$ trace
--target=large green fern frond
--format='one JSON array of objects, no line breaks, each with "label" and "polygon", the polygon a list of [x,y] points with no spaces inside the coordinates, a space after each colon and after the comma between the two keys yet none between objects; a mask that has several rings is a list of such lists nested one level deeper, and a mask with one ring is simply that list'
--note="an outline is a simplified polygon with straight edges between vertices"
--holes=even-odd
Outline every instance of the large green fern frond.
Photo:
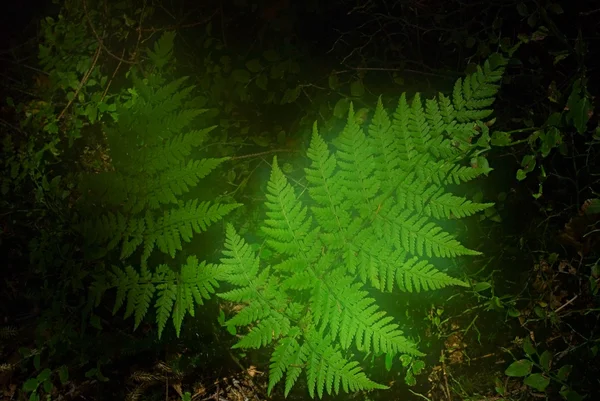
[{"label": "large green fern frond", "polygon": [[200,130],[183,131],[202,110],[184,109],[184,102],[191,92],[192,87],[181,88],[185,79],[177,79],[158,88],[149,87],[143,80],[134,79],[143,94],[132,104],[124,105],[118,109],[119,121],[112,127],[106,129],[114,170],[83,177],[80,188],[92,202],[94,212],[81,225],[89,244],[96,246],[106,244],[109,250],[122,243],[121,258],[125,259],[134,253],[139,247],[143,247],[141,262],[145,263],[153,249],[157,246],[159,250],[172,256],[182,247],[181,241],[189,241],[194,233],[199,233],[239,205],[235,204],[220,205],[193,200],[181,205],[181,197],[197,186],[199,182],[228,158],[190,159],[191,150],[202,144],[213,127]]},{"label": "large green fern frond", "polygon": [[[195,307],[215,291],[217,275],[212,266],[189,257],[183,266],[170,267],[150,258],[155,249],[173,258],[194,235],[202,232],[240,205],[190,199],[189,192],[228,158],[192,158],[214,127],[200,128],[194,127],[196,118],[206,110],[191,107],[188,100],[195,87],[185,85],[186,77],[168,81],[159,73],[147,74],[142,78],[132,71],[133,86],[113,115],[119,118],[113,123],[103,125],[111,165],[104,172],[81,175],[79,190],[82,195],[80,203],[82,217],[79,228],[85,239],[84,250],[91,259],[109,258],[116,259],[127,265],[134,254],[141,265],[139,270],[129,265],[123,269],[116,267],[110,276],[98,274],[90,289],[90,298],[97,305],[103,293],[110,288],[116,289],[115,313],[125,303],[125,317],[134,316],[134,327],[138,326],[154,301],[159,335],[161,335],[168,319],[172,319],[178,336],[185,314],[194,315]],[[160,70],[172,56],[173,34],[165,33],[148,54]]]},{"label": "large green fern frond", "polygon": [[95,300],[98,304],[102,293],[111,288],[116,288],[116,298],[113,310],[113,315],[117,313],[125,303],[125,318],[134,315],[134,328],[137,328],[148,311],[155,297],[155,306],[158,325],[158,334],[160,338],[169,318],[171,318],[177,334],[179,336],[183,319],[187,312],[194,317],[196,305],[200,305],[214,293],[221,278],[221,272],[213,265],[201,262],[194,256],[190,256],[185,264],[181,266],[180,270],[177,274],[167,265],[159,265],[153,272],[146,267],[142,267],[139,273],[131,265],[122,269],[114,265],[112,272],[104,282],[96,281]]},{"label": "large green fern frond", "polygon": [[237,313],[225,324],[249,327],[235,346],[245,348],[273,346],[268,391],[285,378],[284,394],[288,394],[300,375],[305,372],[310,397],[337,394],[341,387],[346,391],[386,388],[369,380],[351,355],[355,351],[393,356],[401,354],[421,355],[415,344],[403,334],[400,324],[381,310],[366,288],[367,284],[381,291],[391,291],[395,288],[408,292],[418,292],[468,284],[435,266],[436,259],[479,254],[461,244],[454,235],[442,228],[442,220],[467,217],[490,207],[492,203],[478,203],[450,192],[447,185],[466,182],[491,171],[481,154],[488,148],[489,132],[481,119],[489,117],[505,61],[494,56],[473,74],[457,82],[451,98],[443,95],[425,101],[417,94],[411,100],[403,93],[390,119],[380,98],[366,132],[358,125],[351,104],[345,128],[333,142],[335,150],[329,150],[315,123],[307,155],[311,164],[305,169],[309,200],[301,199],[285,176],[274,158],[266,195],[266,217],[261,228],[270,252],[262,252],[259,258],[230,225],[227,229],[227,239],[221,266],[223,277],[233,288],[220,296],[236,304]]}]

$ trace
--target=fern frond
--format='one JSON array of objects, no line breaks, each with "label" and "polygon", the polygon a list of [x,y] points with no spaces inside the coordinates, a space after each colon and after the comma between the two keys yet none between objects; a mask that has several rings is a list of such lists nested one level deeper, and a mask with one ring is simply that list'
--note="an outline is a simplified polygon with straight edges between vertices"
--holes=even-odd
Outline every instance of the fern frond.
[{"label": "fern frond", "polygon": [[355,339],[357,348],[365,353],[370,351],[386,353],[399,352],[414,355],[422,355],[411,342],[404,337],[397,325],[390,323],[392,318],[385,316],[385,312],[377,311],[378,307],[372,304],[376,301],[367,296],[367,291],[361,290],[362,284],[353,282],[352,278],[338,271],[330,273],[330,281],[336,285],[328,285],[323,282],[317,282],[312,290],[310,302],[314,324],[319,326],[322,333],[328,328],[328,335],[335,341],[339,334],[339,341],[342,349],[347,349]]},{"label": "fern frond", "polygon": [[372,152],[367,140],[366,136],[360,126],[356,123],[352,104],[351,103],[348,115],[347,125],[338,138],[334,142],[337,149],[336,157],[340,168],[338,172],[338,178],[342,184],[345,197],[351,202],[352,206],[358,207],[363,216],[373,211],[373,199],[375,195],[379,190],[381,184],[376,180],[371,179],[375,169],[375,163]]},{"label": "fern frond", "polygon": [[306,361],[306,371],[308,390],[311,397],[314,398],[315,392],[322,399],[325,390],[328,394],[339,394],[340,387],[346,392],[363,390],[386,389],[389,387],[374,382],[367,378],[358,365],[357,361],[347,361],[336,347],[332,345],[332,339],[328,336],[320,337],[317,332],[312,332],[306,339],[306,342],[303,347]]},{"label": "fern frond", "polygon": [[128,266],[124,269],[114,266],[107,288],[116,288],[117,292],[113,313],[115,315],[127,300],[124,318],[134,315],[134,330],[138,327],[147,313],[152,301],[156,297],[155,302],[159,339],[170,316],[178,336],[179,336],[183,319],[187,313],[194,317],[195,305],[202,305],[204,300],[209,298],[218,286],[218,280],[221,274],[215,266],[204,262],[200,263],[195,256],[190,256],[181,268],[178,274],[166,265],[159,265],[153,274],[147,267],[142,267],[140,275],[133,267]]},{"label": "fern frond", "polygon": [[408,292],[416,292],[434,290],[453,285],[466,287],[469,285],[461,280],[452,277],[436,269],[435,267],[424,260],[420,260],[416,257],[405,261],[401,265],[395,272],[398,285],[401,290]]},{"label": "fern frond", "polygon": [[267,201],[264,206],[268,209],[267,218],[261,230],[268,235],[267,243],[278,252],[287,255],[293,255],[306,252],[309,248],[314,246],[317,232],[309,230],[312,224],[312,218],[306,216],[308,211],[297,199],[292,188],[277,165],[277,159],[274,158],[272,171],[268,186]]},{"label": "fern frond", "polygon": [[[482,154],[489,140],[488,127],[478,119],[489,117],[504,63],[491,61],[475,73],[458,82],[451,97],[442,96],[423,101],[418,93],[409,104],[405,94],[401,95],[391,120],[379,99],[371,122],[366,131],[358,125],[351,104],[345,128],[333,142],[335,150],[331,152],[314,124],[308,154],[310,165],[304,168],[310,204],[301,199],[283,173],[274,157],[266,195],[266,217],[261,228],[272,256],[258,257],[229,224],[221,268],[224,280],[236,287],[218,296],[240,305],[237,312],[226,324],[249,327],[234,347],[255,348],[273,345],[268,392],[285,377],[284,394],[288,393],[304,370],[310,397],[339,393],[340,388],[347,391],[387,388],[370,380],[351,357],[351,350],[378,355],[422,355],[413,341],[405,336],[400,325],[380,308],[365,287],[369,285],[381,291],[392,291],[394,287],[406,292],[418,292],[468,284],[435,267],[431,259],[480,254],[464,246],[449,232],[443,230],[440,220],[467,217],[490,207],[491,203],[476,203],[448,191],[448,185],[464,183],[490,171]],[[478,151],[472,165],[465,163],[472,150]]]},{"label": "fern frond", "polygon": [[188,242],[192,239],[193,233],[199,233],[205,231],[209,225],[219,220],[232,210],[240,206],[240,204],[214,204],[208,201],[200,202],[195,199],[185,203],[178,208],[165,211],[162,216],[155,219],[148,214],[145,219],[147,228],[144,234],[144,251],[142,257],[142,261],[146,261],[155,245],[156,245],[160,251],[174,257],[176,252],[182,249],[182,245],[181,240]]},{"label": "fern frond", "polygon": [[171,31],[166,31],[155,44],[154,51],[148,49],[148,54],[150,58],[153,62],[156,67],[160,69],[170,62],[173,56],[172,54],[173,50],[173,45],[175,34],[175,32]]}]

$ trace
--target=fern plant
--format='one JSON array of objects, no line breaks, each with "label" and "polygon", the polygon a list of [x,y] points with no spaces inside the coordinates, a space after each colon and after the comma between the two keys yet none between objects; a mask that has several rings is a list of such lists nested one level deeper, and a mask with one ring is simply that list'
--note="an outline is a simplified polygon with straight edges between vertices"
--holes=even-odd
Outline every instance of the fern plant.
[{"label": "fern plant", "polygon": [[[500,55],[491,58],[477,72],[457,81],[451,97],[440,95],[423,103],[417,94],[410,104],[403,93],[391,120],[379,101],[366,134],[356,123],[351,105],[344,131],[334,140],[335,152],[330,152],[315,123],[308,153],[310,164],[305,170],[309,199],[301,199],[284,175],[275,157],[266,195],[266,217],[261,228],[271,252],[257,255],[229,224],[220,269],[224,277],[234,288],[218,296],[235,304],[238,312],[225,323],[230,327],[245,326],[249,328],[234,347],[247,348],[272,347],[268,392],[283,379],[286,397],[304,370],[310,396],[361,390],[382,389],[387,387],[369,379],[352,356],[355,350],[365,353],[422,355],[413,341],[405,337],[398,324],[380,308],[366,290],[368,285],[382,291],[392,291],[394,287],[410,292],[433,290],[452,285],[465,286],[464,282],[435,267],[430,259],[480,254],[465,247],[440,227],[439,220],[468,216],[490,207],[489,203],[475,203],[449,192],[445,186],[471,180],[491,170],[478,153],[488,147],[489,137],[488,126],[481,122],[489,116],[505,63]],[[473,156],[470,166],[462,164],[469,155]]]},{"label": "fern plant", "polygon": [[[155,249],[174,258],[177,252],[182,250],[182,241],[190,241],[195,233],[201,232],[240,205],[193,199],[185,200],[184,196],[213,170],[229,158],[195,158],[193,153],[206,139],[213,127],[201,129],[187,129],[204,110],[192,107],[187,101],[193,89],[192,85],[184,87],[185,77],[166,83],[160,73],[154,73],[143,79],[133,76],[134,87],[129,92],[132,96],[117,107],[118,122],[105,127],[106,141],[112,163],[108,171],[83,175],[79,189],[86,198],[85,218],[80,228],[94,257],[99,257],[118,247],[120,260],[126,262],[136,253],[141,267],[140,272],[131,266],[124,267],[114,266],[111,274],[100,273],[91,287],[92,298],[97,306],[103,293],[110,288],[118,289],[114,313],[126,302],[125,317],[135,314],[135,328],[139,325],[157,292],[155,307],[160,337],[167,320],[171,315],[178,336],[186,311],[193,315],[195,304],[199,304],[213,292],[218,278],[216,269],[191,257],[179,268],[173,269],[164,263],[153,269],[149,264],[149,258]],[[166,66],[171,55],[174,34],[165,34],[158,41],[150,57],[158,67]]]}]

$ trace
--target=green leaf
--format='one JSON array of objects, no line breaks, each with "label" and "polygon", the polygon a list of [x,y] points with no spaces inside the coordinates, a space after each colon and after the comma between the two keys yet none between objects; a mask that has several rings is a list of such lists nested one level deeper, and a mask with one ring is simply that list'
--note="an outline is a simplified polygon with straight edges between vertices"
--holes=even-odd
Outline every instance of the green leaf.
[{"label": "green leaf", "polygon": [[262,147],[266,147],[270,145],[271,142],[267,136],[256,136],[252,137],[253,142]]},{"label": "green leaf", "polygon": [[557,377],[559,380],[566,381],[568,378],[572,370],[572,365],[564,365],[562,366],[561,366],[557,373]]},{"label": "green leaf", "polygon": [[356,80],[351,83],[351,88],[350,86],[351,91],[351,95],[354,97],[361,97],[364,95],[365,91],[364,86],[362,80]]},{"label": "green leaf", "polygon": [[273,64],[270,71],[270,75],[272,79],[281,79],[284,77],[287,65],[287,63],[285,62],[279,62],[281,63]]},{"label": "green leaf", "polygon": [[414,374],[417,375],[421,373],[425,367],[425,362],[421,360],[415,360],[413,363],[411,368]]},{"label": "green leaf", "polygon": [[38,380],[35,378],[31,378],[27,380],[26,380],[23,385],[23,390],[27,392],[31,392],[36,390],[39,384]]},{"label": "green leaf", "polygon": [[547,350],[542,353],[542,354],[539,361],[542,368],[545,372],[549,372],[551,367],[552,355],[548,350]]},{"label": "green leaf", "polygon": [[515,308],[509,308],[508,311],[508,315],[511,317],[519,317],[521,315],[520,311]]},{"label": "green leaf", "polygon": [[243,69],[237,69],[232,71],[232,76],[236,82],[246,84],[250,81],[251,77],[251,75],[247,70]]},{"label": "green leaf", "polygon": [[387,353],[385,356],[385,367],[388,372],[391,370],[393,362],[394,357],[393,353]]},{"label": "green leaf", "polygon": [[69,378],[68,368],[67,367],[63,365],[58,369],[59,379],[61,384],[65,385]]},{"label": "green leaf", "polygon": [[563,14],[564,12],[564,11],[560,4],[556,3],[552,3],[548,5],[548,10],[557,15]]},{"label": "green leaf", "polygon": [[527,359],[523,359],[513,362],[505,371],[505,375],[512,377],[523,377],[529,375],[533,366],[533,362]]},{"label": "green leaf", "polygon": [[295,88],[286,90],[280,103],[281,104],[294,103],[292,102],[296,101],[299,96],[301,91],[301,87],[300,86],[296,86]]},{"label": "green leaf", "polygon": [[512,143],[512,139],[509,133],[500,131],[495,131],[492,135],[491,140],[491,144],[495,146],[510,146]]},{"label": "green leaf", "polygon": [[[531,13],[533,14],[530,14],[527,20],[527,24],[532,28],[536,28],[534,27],[536,26],[538,17],[536,13]],[[540,40],[539,38],[538,40]]]},{"label": "green leaf", "polygon": [[528,16],[529,15],[527,7],[524,3],[520,2],[522,3],[517,4],[517,10],[518,14],[522,17]]},{"label": "green leaf", "polygon": [[517,180],[521,181],[525,179],[526,177],[526,172],[524,170],[520,169],[517,170],[516,176]]},{"label": "green leaf", "polygon": [[344,119],[347,117],[349,108],[350,106],[350,102],[345,98],[340,98],[334,107],[333,114],[336,117],[340,119]]},{"label": "green leaf", "polygon": [[528,376],[524,379],[524,384],[532,388],[543,392],[550,383],[550,379],[544,376],[540,373],[535,373]]},{"label": "green leaf", "polygon": [[405,354],[401,354],[399,358],[403,367],[408,367],[412,362],[413,361],[413,357],[409,355]]},{"label": "green leaf", "polygon": [[540,134],[540,138],[541,142],[540,151],[543,157],[547,157],[552,149],[558,146],[562,143],[562,137],[561,133],[557,127],[552,126]]},{"label": "green leaf", "polygon": [[39,382],[45,381],[49,379],[51,374],[51,370],[49,368],[45,368],[43,371],[38,374],[37,378]]},{"label": "green leaf", "polygon": [[525,155],[522,160],[521,162],[521,166],[523,167],[525,172],[529,172],[533,171],[536,165],[536,159],[534,155]]},{"label": "green leaf", "polygon": [[257,73],[261,71],[263,67],[262,66],[259,59],[254,59],[250,60],[245,63],[246,67],[250,72]]},{"label": "green leaf", "polygon": [[571,121],[577,130],[579,134],[583,134],[587,128],[587,124],[590,117],[590,113],[593,109],[593,108],[588,99],[586,97],[575,100],[569,107],[569,110],[567,114],[567,119]]},{"label": "green leaf", "polygon": [[480,283],[476,283],[473,287],[473,291],[477,292],[481,292],[486,290],[492,287],[492,285],[488,282],[478,282]]},{"label": "green leaf", "polygon": [[255,83],[257,87],[263,90],[267,90],[268,80],[268,79],[267,75],[263,74],[261,74],[256,78]]},{"label": "green leaf", "polygon": [[495,389],[498,394],[504,396],[506,392],[506,390],[502,381],[497,377],[494,380],[495,385]]},{"label": "green leaf", "polygon": [[528,356],[532,356],[537,354],[537,352],[529,337],[525,337],[522,347],[524,351]]},{"label": "green leaf", "polygon": [[410,370],[408,370],[405,376],[405,382],[408,386],[412,386],[416,385],[416,380],[414,376]]},{"label": "green leaf", "polygon": [[560,391],[560,394],[565,400],[570,401],[581,401],[585,398],[580,395],[580,394],[566,386],[563,386]]},{"label": "green leaf", "polygon": [[337,74],[333,73],[332,72],[329,76],[328,81],[329,88],[332,90],[336,90],[339,88],[340,84],[339,79]]}]

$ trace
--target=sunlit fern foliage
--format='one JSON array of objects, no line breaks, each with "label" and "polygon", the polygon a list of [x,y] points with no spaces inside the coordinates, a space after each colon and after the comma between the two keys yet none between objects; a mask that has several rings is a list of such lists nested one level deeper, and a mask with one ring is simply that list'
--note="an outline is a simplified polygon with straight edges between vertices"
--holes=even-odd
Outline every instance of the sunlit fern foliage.
[{"label": "sunlit fern foliage", "polygon": [[[174,269],[164,264],[154,268],[148,262],[152,252],[156,250],[174,257],[182,248],[182,243],[190,241],[194,234],[203,232],[213,223],[221,219],[239,205],[192,199],[185,200],[184,196],[212,171],[229,158],[196,158],[198,147],[203,144],[214,127],[194,129],[194,119],[205,111],[192,106],[189,99],[194,87],[184,86],[185,78],[167,82],[158,71],[142,79],[132,73],[134,86],[127,92],[131,95],[120,103],[116,111],[119,121],[104,126],[111,167],[105,171],[82,176],[80,187],[85,213],[80,229],[85,237],[87,253],[96,258],[103,257],[116,248],[121,262],[140,263],[140,271],[130,265],[124,268],[115,265],[110,273],[100,273],[91,288],[93,301],[98,304],[103,293],[110,288],[117,288],[117,299],[114,312],[126,304],[125,316],[135,315],[135,327],[139,325],[155,298],[156,317],[160,336],[170,316],[179,335],[184,313],[194,314],[194,305],[207,298],[217,284],[216,270],[193,257],[187,258],[187,263]],[[172,54],[173,34],[166,33],[159,39],[150,55],[158,67],[167,65]]]},{"label": "sunlit fern foliage", "polygon": [[229,326],[244,326],[248,328],[235,347],[248,348],[272,347],[268,391],[283,379],[286,397],[303,370],[311,397],[360,390],[387,388],[369,379],[352,355],[357,350],[364,353],[422,355],[415,344],[403,334],[398,324],[380,308],[365,289],[368,285],[382,291],[392,291],[396,285],[402,291],[417,292],[466,283],[435,267],[430,258],[447,258],[480,253],[463,246],[439,225],[440,220],[469,216],[488,208],[491,204],[475,203],[449,192],[446,185],[463,183],[491,171],[480,152],[486,150],[490,139],[487,125],[481,122],[489,116],[506,61],[496,54],[473,74],[457,82],[451,98],[441,95],[423,102],[417,94],[410,103],[403,93],[391,119],[379,101],[366,132],[357,124],[351,105],[345,128],[333,142],[336,151],[331,151],[322,138],[315,123],[308,153],[310,166],[304,169],[309,197],[300,199],[301,189],[292,187],[274,158],[265,201],[266,217],[262,226],[268,253],[263,249],[259,256],[228,224],[224,254],[220,267],[225,278],[234,288],[218,295],[236,304],[238,312],[225,323]]}]

